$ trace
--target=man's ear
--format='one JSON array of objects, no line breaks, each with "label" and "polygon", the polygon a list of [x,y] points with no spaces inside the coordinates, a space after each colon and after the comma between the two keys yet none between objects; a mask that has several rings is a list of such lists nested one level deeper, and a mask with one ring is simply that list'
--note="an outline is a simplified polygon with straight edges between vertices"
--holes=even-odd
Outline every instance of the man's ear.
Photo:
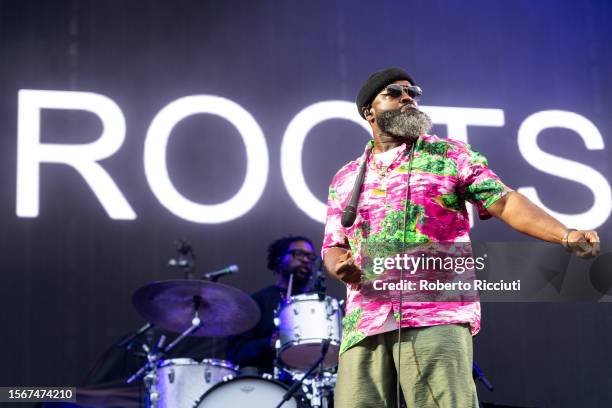
[{"label": "man's ear", "polygon": [[364,117],[368,120],[370,119],[368,118],[372,116],[371,109],[372,108],[364,107],[363,110]]}]

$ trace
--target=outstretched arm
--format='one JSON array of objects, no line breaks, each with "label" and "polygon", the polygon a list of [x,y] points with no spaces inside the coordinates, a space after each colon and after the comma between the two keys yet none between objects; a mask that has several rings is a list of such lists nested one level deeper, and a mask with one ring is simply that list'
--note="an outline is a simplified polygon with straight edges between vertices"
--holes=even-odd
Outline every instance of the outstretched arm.
[{"label": "outstretched arm", "polygon": [[492,215],[500,219],[517,231],[548,242],[563,244],[581,257],[589,257],[596,256],[599,250],[599,238],[597,232],[593,230],[577,230],[571,231],[567,234],[568,228],[556,219],[534,204],[527,197],[513,190],[488,207],[487,211]]}]

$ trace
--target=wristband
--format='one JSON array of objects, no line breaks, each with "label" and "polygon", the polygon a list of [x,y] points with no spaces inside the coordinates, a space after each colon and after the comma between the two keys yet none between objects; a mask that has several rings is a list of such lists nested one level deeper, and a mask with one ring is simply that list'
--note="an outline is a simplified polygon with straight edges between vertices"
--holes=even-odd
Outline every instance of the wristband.
[{"label": "wristband", "polygon": [[571,228],[567,228],[565,231],[563,238],[561,243],[563,247],[567,250],[571,249],[569,247],[568,241],[569,235],[572,231],[578,231],[575,229]]}]

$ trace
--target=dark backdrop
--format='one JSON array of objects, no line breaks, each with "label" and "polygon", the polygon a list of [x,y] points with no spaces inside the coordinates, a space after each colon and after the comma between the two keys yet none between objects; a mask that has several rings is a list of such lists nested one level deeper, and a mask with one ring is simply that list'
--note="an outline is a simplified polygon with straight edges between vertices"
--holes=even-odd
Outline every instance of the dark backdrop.
[{"label": "dark backdrop", "polygon": [[[589,119],[603,135],[605,149],[589,150],[575,132],[559,128],[543,131],[539,144],[542,150],[592,167],[612,183],[609,108],[612,102],[612,8],[607,0],[572,2],[407,1],[401,2],[301,1],[97,1],[0,1],[0,254],[3,262],[0,301],[2,362],[0,385],[77,385],[102,351],[122,335],[143,323],[130,303],[133,290],[153,280],[181,277],[165,267],[177,237],[188,239],[196,249],[199,272],[237,263],[241,273],[223,280],[250,293],[274,281],[264,262],[268,243],[285,234],[306,234],[320,247],[324,227],[296,207],[281,179],[280,144],[289,121],[306,106],[325,100],[352,101],[360,84],[372,71],[395,64],[411,72],[425,91],[423,105],[503,109],[506,123],[501,127],[468,127],[469,142],[486,155],[495,171],[513,188],[534,186],[545,205],[563,214],[583,213],[593,205],[594,195],[585,185],[540,171],[527,162],[516,145],[519,126],[532,113],[553,109],[575,112]],[[185,95],[218,95],[238,103],[254,117],[264,133],[269,154],[269,172],[265,188],[256,205],[242,217],[224,223],[197,224],[171,214],[157,199],[146,181],[143,162],[144,140],[153,117],[167,104]],[[607,303],[483,305],[483,330],[475,339],[475,356],[497,388],[492,395],[480,390],[483,400],[534,406],[610,406],[612,383],[612,311]],[[126,119],[126,139],[118,152],[101,162],[138,216],[135,220],[112,220],[81,176],[68,165],[41,164],[40,213],[35,219],[16,216],[17,120],[18,89],[58,90],[100,93],[116,101]],[[167,154],[169,173],[178,191],[193,201],[212,204],[229,199],[240,186],[246,171],[246,153],[236,128],[216,115],[194,115],[180,122],[173,131]],[[320,200],[325,200],[327,186],[337,168],[360,153],[369,135],[356,124],[340,119],[323,122],[310,132],[302,154],[306,184]],[[44,143],[89,143],[98,137],[103,125],[88,112],[48,110],[41,115],[41,138]],[[495,220],[476,223],[472,236],[482,240],[517,240],[524,239]],[[610,219],[598,227],[602,239],[612,239]],[[344,294],[340,285],[330,282],[330,291],[337,296]],[[448,137],[446,126],[436,125],[434,132]]]}]

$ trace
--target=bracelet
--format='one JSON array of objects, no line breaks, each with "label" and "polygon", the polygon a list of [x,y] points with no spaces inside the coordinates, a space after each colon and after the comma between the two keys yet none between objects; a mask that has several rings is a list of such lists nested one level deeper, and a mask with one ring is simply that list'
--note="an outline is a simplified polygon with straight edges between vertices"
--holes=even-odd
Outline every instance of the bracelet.
[{"label": "bracelet", "polygon": [[565,231],[563,238],[561,243],[563,247],[567,250],[569,250],[570,249],[568,243],[569,234],[573,231],[578,231],[575,229],[571,228],[567,228]]}]

